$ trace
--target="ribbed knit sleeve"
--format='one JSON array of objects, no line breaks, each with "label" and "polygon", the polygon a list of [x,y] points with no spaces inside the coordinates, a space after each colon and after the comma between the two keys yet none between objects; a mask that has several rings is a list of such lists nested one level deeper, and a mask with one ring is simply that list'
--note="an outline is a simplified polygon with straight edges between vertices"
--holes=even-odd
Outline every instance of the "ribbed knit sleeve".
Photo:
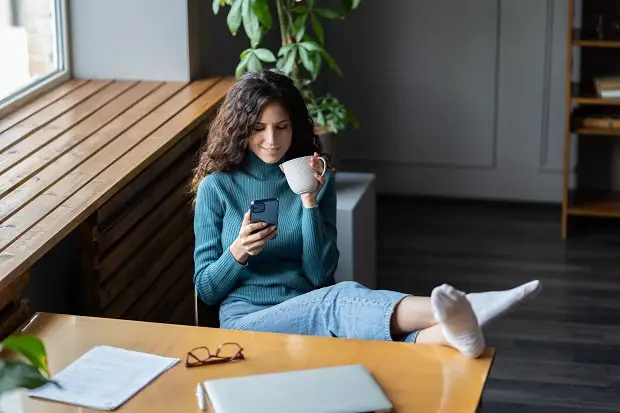
[{"label": "ribbed knit sleeve", "polygon": [[336,192],[334,178],[334,174],[330,172],[326,177],[326,183],[319,196],[318,206],[311,208],[304,208],[302,215],[303,250],[302,259],[302,271],[315,288],[326,286],[334,283],[334,274],[337,268],[339,253],[337,246],[336,207]]},{"label": "ribbed knit sleeve", "polygon": [[194,277],[195,287],[203,301],[209,305],[216,305],[232,291],[238,280],[238,276],[245,266],[236,261],[228,247],[224,248],[221,241],[222,231],[222,225],[225,207],[211,176],[209,176],[201,182],[197,195],[194,219],[195,247],[194,252],[194,262],[195,266]]}]

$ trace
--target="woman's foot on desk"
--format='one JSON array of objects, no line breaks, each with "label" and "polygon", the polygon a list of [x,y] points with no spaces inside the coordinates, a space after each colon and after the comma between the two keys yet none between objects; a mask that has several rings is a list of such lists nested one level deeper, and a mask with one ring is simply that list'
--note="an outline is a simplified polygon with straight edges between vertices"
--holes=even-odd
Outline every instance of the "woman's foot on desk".
[{"label": "woman's foot on desk", "polygon": [[434,289],[431,295],[431,305],[435,318],[440,324],[445,339],[448,345],[458,350],[463,354],[469,357],[475,358],[481,355],[485,348],[485,341],[476,317],[468,300],[464,293],[448,285],[444,284]]},{"label": "woman's foot on desk", "polygon": [[543,289],[538,279],[508,290],[473,293],[466,294],[468,299],[481,327],[503,315],[536,296]]}]

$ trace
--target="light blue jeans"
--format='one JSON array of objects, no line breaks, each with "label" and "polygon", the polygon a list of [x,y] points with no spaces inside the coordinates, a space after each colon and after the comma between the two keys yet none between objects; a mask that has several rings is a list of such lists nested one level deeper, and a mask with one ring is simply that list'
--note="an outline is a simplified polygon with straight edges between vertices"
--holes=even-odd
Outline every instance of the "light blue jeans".
[{"label": "light blue jeans", "polygon": [[228,329],[258,331],[279,333],[373,340],[415,342],[419,330],[400,337],[393,337],[390,330],[392,315],[397,305],[407,294],[391,291],[369,289],[358,283],[346,281],[312,291],[272,306],[261,306],[238,300],[223,303],[220,309],[220,327]]}]

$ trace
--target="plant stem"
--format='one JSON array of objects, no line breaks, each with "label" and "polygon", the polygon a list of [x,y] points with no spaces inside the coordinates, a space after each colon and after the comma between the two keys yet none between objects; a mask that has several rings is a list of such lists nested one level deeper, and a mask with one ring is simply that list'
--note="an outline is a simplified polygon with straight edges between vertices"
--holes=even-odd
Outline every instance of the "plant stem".
[{"label": "plant stem", "polygon": [[282,46],[284,46],[288,43],[287,38],[287,31],[283,9],[282,1],[285,1],[283,0],[276,0],[278,18],[280,27],[281,37]]}]

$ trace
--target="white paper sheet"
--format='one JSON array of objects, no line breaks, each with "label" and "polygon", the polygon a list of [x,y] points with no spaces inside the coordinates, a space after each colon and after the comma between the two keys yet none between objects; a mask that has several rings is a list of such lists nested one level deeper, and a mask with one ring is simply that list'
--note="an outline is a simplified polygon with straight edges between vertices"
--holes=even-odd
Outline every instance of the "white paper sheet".
[{"label": "white paper sheet", "polygon": [[180,361],[178,358],[171,358],[106,346],[97,346],[90,350],[53,377],[62,387],[61,388],[49,383],[41,387],[28,392],[29,396],[51,400],[99,410],[112,410],[119,407],[164,372]]}]

